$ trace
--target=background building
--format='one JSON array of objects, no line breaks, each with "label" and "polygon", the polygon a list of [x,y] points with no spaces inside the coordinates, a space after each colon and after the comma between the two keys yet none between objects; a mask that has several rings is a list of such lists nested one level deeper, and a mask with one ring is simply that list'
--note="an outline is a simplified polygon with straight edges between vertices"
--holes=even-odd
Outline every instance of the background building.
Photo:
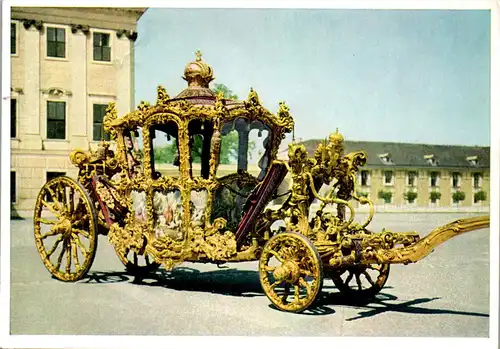
[{"label": "background building", "polygon": [[[377,204],[382,205],[425,207],[482,207],[486,209],[489,205],[490,183],[490,148],[465,146],[378,142],[367,142],[345,141],[345,153],[362,150],[368,154],[368,163],[360,169],[357,180],[358,194],[369,197]],[[321,140],[309,140],[304,142],[310,156],[314,153]]]},{"label": "background building", "polygon": [[14,210],[32,212],[39,189],[46,181],[61,174],[76,176],[78,170],[70,163],[68,155],[76,147],[86,149],[93,148],[105,136],[102,126],[104,111],[109,102],[115,101],[119,114],[128,113],[134,106],[134,42],[137,38],[136,24],[147,8],[83,8],[13,7],[11,15],[11,198]]}]

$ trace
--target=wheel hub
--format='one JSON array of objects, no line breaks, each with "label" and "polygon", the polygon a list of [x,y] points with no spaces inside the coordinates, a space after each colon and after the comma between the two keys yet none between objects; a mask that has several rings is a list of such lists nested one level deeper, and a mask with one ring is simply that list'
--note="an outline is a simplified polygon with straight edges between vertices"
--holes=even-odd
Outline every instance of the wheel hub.
[{"label": "wheel hub", "polygon": [[72,231],[72,226],[71,221],[67,218],[63,216],[59,222],[53,227],[54,231],[58,234],[60,234],[66,239],[70,238]]},{"label": "wheel hub", "polygon": [[300,275],[300,271],[299,267],[296,262],[292,261],[286,261],[280,266],[279,266],[274,270],[273,274],[274,278],[278,281],[283,281],[285,280],[294,283],[298,282]]}]

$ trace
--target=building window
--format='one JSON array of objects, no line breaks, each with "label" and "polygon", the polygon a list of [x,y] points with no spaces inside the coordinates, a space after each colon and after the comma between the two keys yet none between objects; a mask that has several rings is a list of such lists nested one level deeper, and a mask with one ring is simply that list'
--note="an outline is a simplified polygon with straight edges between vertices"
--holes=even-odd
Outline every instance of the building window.
[{"label": "building window", "polygon": [[385,171],[384,174],[384,181],[385,185],[392,185],[393,181],[393,172],[391,171]]},{"label": "building window", "polygon": [[482,185],[482,175],[483,174],[475,172],[477,173],[473,173],[473,184],[474,188],[480,188]]},{"label": "building window", "polygon": [[15,23],[11,23],[11,54],[16,54],[17,52],[16,32],[16,25]]},{"label": "building window", "polygon": [[65,28],[53,28],[49,27],[47,30],[47,56],[50,57],[65,58]]},{"label": "building window", "polygon": [[[47,171],[46,174],[46,182],[48,182],[53,179],[61,176],[65,176],[66,174],[65,172],[51,171]],[[49,194],[47,194],[46,201],[49,202],[53,202],[53,199],[51,195]]]},{"label": "building window", "polygon": [[15,99],[11,99],[11,138],[16,138],[17,134],[17,100]]},{"label": "building window", "polygon": [[412,186],[411,187],[415,186],[415,182],[417,174],[415,171],[409,171],[408,174],[408,186]]},{"label": "building window", "polygon": [[452,175],[452,186],[453,188],[457,188],[460,187],[460,173],[456,172],[453,172]]},{"label": "building window", "polygon": [[432,171],[434,172],[430,172],[430,185],[431,187],[435,187],[438,186],[439,182],[439,172]]},{"label": "building window", "polygon": [[109,43],[110,35],[102,33],[93,33],[93,59],[96,61],[104,61],[111,62],[110,48]]},{"label": "building window", "polygon": [[16,173],[15,171],[11,171],[10,174],[10,183],[11,187],[10,191],[11,199],[11,203],[15,204],[16,202]]},{"label": "building window", "polygon": [[368,186],[370,185],[369,176],[369,171],[361,171],[361,185],[364,186]]},{"label": "building window", "polygon": [[109,141],[110,139],[109,134],[105,133],[103,126],[103,119],[106,113],[107,105],[103,104],[93,104],[93,140],[96,141],[105,140]]},{"label": "building window", "polygon": [[65,139],[66,137],[65,133],[66,123],[65,117],[66,111],[66,102],[59,102],[47,101],[47,139]]}]

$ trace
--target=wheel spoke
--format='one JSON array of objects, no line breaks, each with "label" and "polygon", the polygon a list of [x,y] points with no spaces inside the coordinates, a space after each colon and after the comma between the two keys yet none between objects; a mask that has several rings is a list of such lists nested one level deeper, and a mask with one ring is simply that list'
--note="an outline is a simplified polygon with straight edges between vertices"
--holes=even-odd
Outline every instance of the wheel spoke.
[{"label": "wheel spoke", "polygon": [[73,188],[71,187],[70,186],[69,195],[68,210],[70,215],[73,214],[74,210],[74,195],[75,193]]},{"label": "wheel spoke", "polygon": [[66,245],[66,273],[69,274],[71,273],[71,244],[69,240],[67,240]]},{"label": "wheel spoke", "polygon": [[54,236],[60,233],[58,233],[58,232],[52,229],[51,228],[50,232],[47,233],[40,236],[40,239],[45,239],[50,236]]},{"label": "wheel spoke", "polygon": [[300,291],[300,287],[297,285],[295,285],[294,288],[294,301],[295,303],[299,303],[300,301],[299,293]]},{"label": "wheel spoke", "polygon": [[356,280],[359,292],[360,291],[362,290],[362,284],[360,278],[360,274],[358,273],[356,273]]},{"label": "wheel spoke", "polygon": [[309,284],[301,277],[299,278],[299,282],[304,288],[305,286],[307,294],[308,296],[311,292],[311,288]]},{"label": "wheel spoke", "polygon": [[281,284],[283,281],[284,280],[280,280],[276,281],[272,284],[270,286],[271,289],[273,289],[277,286]]},{"label": "wheel spoke", "polygon": [[268,249],[265,251],[273,255],[280,263],[284,263],[284,259],[275,251]]},{"label": "wheel spoke", "polygon": [[354,275],[354,273],[353,272],[349,270],[349,272],[348,270],[349,274],[345,281],[345,283],[348,287],[348,285],[352,279]]},{"label": "wheel spoke", "polygon": [[74,226],[78,226],[83,222],[89,218],[88,214],[86,214],[84,215],[78,219],[73,222],[72,225]]},{"label": "wheel spoke", "polygon": [[372,286],[376,286],[375,285],[374,281],[373,281],[368,273],[369,272],[363,271],[363,275],[365,275],[365,277]]},{"label": "wheel spoke", "polygon": [[58,260],[57,258],[57,263],[55,267],[58,271],[59,270],[61,265],[62,259],[66,250],[64,247],[63,247],[60,254],[59,255]]},{"label": "wheel spoke", "polygon": [[371,264],[367,266],[369,268],[373,270],[381,271],[382,266],[380,265],[375,265]]},{"label": "wheel spoke", "polygon": [[266,265],[263,269],[267,272],[272,272],[277,268],[275,267],[274,267]]},{"label": "wheel spoke", "polygon": [[77,274],[80,269],[80,266],[78,257],[77,246],[73,239],[70,242],[71,247],[71,251],[74,262],[76,272]]},{"label": "wheel spoke", "polygon": [[300,269],[300,274],[302,274],[306,276],[313,276],[313,273],[311,271],[304,269]]},{"label": "wheel spoke", "polygon": [[288,296],[290,289],[290,285],[289,283],[285,283],[285,287],[283,296],[282,297],[282,302],[284,303],[286,300]]},{"label": "wheel spoke", "polygon": [[77,233],[88,239],[90,238],[90,234],[87,232],[81,229],[73,228],[72,227],[72,232],[75,233]]},{"label": "wheel spoke", "polygon": [[40,223],[51,225],[57,224],[58,223],[57,221],[53,221],[45,218],[39,218],[36,220]]},{"label": "wheel spoke", "polygon": [[49,252],[47,252],[47,258],[51,258],[50,257],[55,251],[59,244],[63,239],[63,237],[64,236],[60,235]]},{"label": "wheel spoke", "polygon": [[63,182],[59,182],[58,189],[59,187],[59,192],[61,195],[61,201],[63,208],[67,204],[66,189],[66,188],[63,184]]},{"label": "wheel spoke", "polygon": [[46,189],[49,193],[51,197],[54,202],[58,201],[56,194],[52,189],[51,187],[46,187]]},{"label": "wheel spoke", "polygon": [[60,214],[54,207],[54,206],[48,203],[44,200],[41,200],[43,205],[45,206],[53,213],[54,213],[58,218]]},{"label": "wheel spoke", "polygon": [[79,246],[82,251],[82,253],[84,254],[85,258],[88,253],[85,247],[80,240],[78,235],[72,233],[72,237],[77,245]]}]

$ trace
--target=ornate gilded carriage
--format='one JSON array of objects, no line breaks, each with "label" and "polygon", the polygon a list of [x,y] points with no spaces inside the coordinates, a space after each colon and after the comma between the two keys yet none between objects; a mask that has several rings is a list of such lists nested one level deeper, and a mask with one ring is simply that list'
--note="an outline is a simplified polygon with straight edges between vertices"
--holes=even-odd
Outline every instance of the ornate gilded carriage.
[{"label": "ornate gilded carriage", "polygon": [[[214,73],[198,52],[196,60],[185,67],[184,75],[189,87],[171,99],[162,86],[158,87],[156,104],[141,103],[135,111],[119,118],[114,104],[109,105],[103,126],[114,142],[101,142],[97,150],[88,152],[77,149],[70,154],[71,162],[79,168],[78,181],[65,177],[58,177],[46,183],[39,193],[34,213],[35,241],[44,264],[54,277],[64,281],[75,281],[85,277],[94,259],[99,233],[107,235],[121,261],[131,273],[152,272],[162,264],[167,270],[184,261],[220,263],[259,260],[259,275],[265,294],[279,309],[296,312],[303,311],[313,303],[321,289],[324,275],[332,278],[339,290],[353,297],[373,296],[384,286],[388,276],[390,263],[411,263],[425,257],[436,245],[460,233],[489,226],[488,216],[458,221],[434,231],[422,240],[417,233],[373,232],[366,229],[373,216],[373,205],[370,199],[355,196],[356,171],[366,163],[366,154],[361,151],[344,155],[342,136],[336,131],[309,157],[303,145],[294,143],[289,144],[287,161],[277,159],[279,147],[286,134],[293,130],[294,123],[287,106],[281,101],[275,115],[263,107],[256,92],[252,88],[246,101],[236,101],[213,93],[209,88]],[[370,207],[369,218],[361,224],[354,221],[353,200]],[[282,205],[271,205],[287,174],[292,182]],[[228,173],[221,170],[228,157],[227,141],[238,145],[231,152],[235,164]],[[257,173],[249,173],[249,159],[257,155]],[[322,185],[333,185],[323,197],[318,193]],[[261,141],[261,152],[257,154],[251,145]]]}]

